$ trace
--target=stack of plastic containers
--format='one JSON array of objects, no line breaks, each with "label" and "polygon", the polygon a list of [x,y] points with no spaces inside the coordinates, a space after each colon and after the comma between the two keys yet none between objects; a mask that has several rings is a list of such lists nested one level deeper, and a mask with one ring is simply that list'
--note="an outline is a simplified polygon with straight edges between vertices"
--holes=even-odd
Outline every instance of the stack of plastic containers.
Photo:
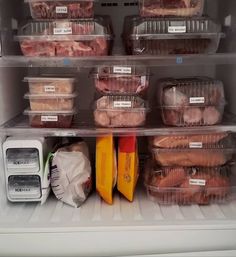
[{"label": "stack of plastic containers", "polygon": [[95,86],[99,96],[95,103],[94,119],[96,125],[104,127],[137,127],[145,124],[147,111],[148,110],[146,101],[142,98],[145,98],[145,94],[149,86],[149,73],[146,68],[128,67],[130,66],[122,66],[100,67],[93,73]]}]

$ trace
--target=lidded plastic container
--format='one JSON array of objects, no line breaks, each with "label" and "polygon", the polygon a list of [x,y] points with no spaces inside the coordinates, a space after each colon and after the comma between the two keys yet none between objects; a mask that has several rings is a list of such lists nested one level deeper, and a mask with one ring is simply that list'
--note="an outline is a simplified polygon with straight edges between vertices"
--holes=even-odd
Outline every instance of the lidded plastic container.
[{"label": "lidded plastic container", "polygon": [[96,88],[99,93],[106,95],[110,94],[112,95],[116,94],[123,95],[144,95],[147,90],[149,86],[149,76],[150,76],[149,72],[146,68],[123,65],[118,66],[102,67],[97,68],[93,74]]},{"label": "lidded plastic container", "polygon": [[112,36],[111,26],[109,22],[108,18],[99,17],[93,20],[88,19],[84,20],[71,21],[67,20],[45,21],[32,21],[21,27],[18,32],[18,36],[15,38],[20,42],[21,50],[25,56],[33,56],[31,57],[39,56],[54,57],[52,56],[67,57],[90,56],[96,56],[107,55],[110,53]]},{"label": "lidded plastic container", "polygon": [[180,126],[203,126],[219,124],[222,120],[226,102],[224,92],[224,87],[222,82],[220,81],[208,78],[197,78],[175,79],[168,78],[159,81],[159,90],[158,96],[162,114],[162,120],[165,125]]},{"label": "lidded plastic container", "polygon": [[211,54],[216,52],[218,48],[220,40],[224,35],[221,31],[221,26],[210,19],[205,17],[185,18],[142,18],[135,16],[130,16],[125,18],[123,38],[126,46],[126,50],[128,54],[139,55],[155,55],[188,54]]},{"label": "lidded plastic container", "polygon": [[32,18],[37,20],[38,19],[73,19],[88,18],[92,18],[94,15],[94,0],[55,0],[57,1],[51,0],[25,0],[25,2],[29,3]]},{"label": "lidded plastic container", "polygon": [[140,14],[143,17],[156,17],[179,16],[184,17],[201,16],[203,12],[204,4],[204,0],[173,0],[170,1],[166,0],[139,0],[139,4]]},{"label": "lidded plastic container", "polygon": [[104,127],[138,127],[144,125],[146,120],[146,116],[148,109],[145,101],[137,96],[125,95],[121,96],[117,95],[111,96],[104,96],[96,101],[94,115],[96,125]]}]

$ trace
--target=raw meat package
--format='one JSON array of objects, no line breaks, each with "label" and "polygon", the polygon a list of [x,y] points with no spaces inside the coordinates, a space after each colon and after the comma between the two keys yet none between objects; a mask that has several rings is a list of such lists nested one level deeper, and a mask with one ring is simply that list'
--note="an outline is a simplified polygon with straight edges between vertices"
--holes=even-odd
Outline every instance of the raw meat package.
[{"label": "raw meat package", "polygon": [[51,162],[51,184],[52,190],[57,198],[63,202],[74,207],[79,207],[84,203],[92,189],[91,168],[90,160],[89,155],[87,144],[84,142],[80,142],[64,146],[56,151],[53,155]]},{"label": "raw meat package", "polygon": [[187,205],[194,204],[207,205],[211,203],[223,203],[235,199],[236,195],[235,178],[235,171],[233,166],[226,166],[210,168],[186,168],[182,167],[174,168],[176,167],[159,168],[151,165],[150,164],[146,170],[145,179],[145,185],[149,199],[160,204],[176,204]]},{"label": "raw meat package", "polygon": [[110,96],[104,96],[96,101],[95,109],[94,113],[94,117],[96,125],[104,127],[138,127],[144,125],[146,118],[147,110],[146,102],[142,99],[136,96],[125,95],[121,96],[117,95]]},{"label": "raw meat package", "polygon": [[198,126],[213,125],[221,123],[223,117],[224,109],[226,103],[223,84],[221,81],[208,78],[196,78],[174,79],[168,78],[160,81],[158,87],[160,90],[158,97],[162,112],[162,120],[165,125],[180,126]]},{"label": "raw meat package", "polygon": [[168,55],[175,54],[173,55],[182,54],[211,54],[217,51],[221,37],[224,35],[221,31],[221,26],[208,18],[197,17],[195,18],[142,18],[135,16],[129,16],[125,18],[123,37],[127,53],[133,55]]},{"label": "raw meat package", "polygon": [[99,194],[104,201],[109,204],[113,204],[113,188],[115,187],[117,180],[117,160],[116,151],[114,143],[114,139],[112,135],[107,135],[102,137],[98,137],[96,140],[96,189]]},{"label": "raw meat package", "polygon": [[28,82],[29,86],[29,93],[34,95],[35,94],[43,95],[44,93],[45,95],[52,94],[71,94],[74,92],[75,84],[75,79],[73,78],[52,77],[51,77],[39,76],[41,77],[25,77],[23,81]]},{"label": "raw meat package", "polygon": [[118,191],[125,196],[128,200],[132,202],[134,198],[134,194],[136,185],[138,179],[139,171],[139,166],[138,149],[137,140],[136,136],[129,136],[127,137],[120,137],[119,139],[118,154],[118,168],[117,187]]},{"label": "raw meat package", "polygon": [[24,55],[34,57],[39,56],[52,57],[56,56],[63,57],[95,56],[107,55],[110,53],[110,49],[112,37],[111,26],[108,22],[108,18],[97,17],[99,18],[94,19],[71,21],[67,20],[59,21],[61,20],[53,21],[32,21],[21,27],[18,32],[18,36],[15,37],[20,43],[21,49]]},{"label": "raw meat package", "polygon": [[113,66],[109,67],[99,67],[93,75],[94,76],[95,86],[98,91],[103,94],[123,94],[144,95],[149,87],[149,73],[146,68],[142,68],[126,66]]},{"label": "raw meat package", "polygon": [[76,113],[76,111],[75,110],[65,111],[33,111],[28,109],[24,111],[24,115],[28,115],[29,119],[29,122],[31,127],[40,128],[70,128],[72,124],[73,118]]},{"label": "raw meat package", "polygon": [[140,15],[144,17],[152,17],[179,16],[184,17],[201,16],[203,12],[204,2],[204,0],[139,0],[139,3]]},{"label": "raw meat package", "polygon": [[92,0],[55,0],[57,1],[51,0],[25,0],[25,2],[28,2],[30,7],[31,15],[33,19],[68,19],[91,18],[94,16],[94,1]]},{"label": "raw meat package", "polygon": [[25,93],[25,99],[29,99],[31,111],[72,111],[75,105],[75,99],[78,95],[76,93],[70,94],[31,94],[27,93],[26,95]]}]

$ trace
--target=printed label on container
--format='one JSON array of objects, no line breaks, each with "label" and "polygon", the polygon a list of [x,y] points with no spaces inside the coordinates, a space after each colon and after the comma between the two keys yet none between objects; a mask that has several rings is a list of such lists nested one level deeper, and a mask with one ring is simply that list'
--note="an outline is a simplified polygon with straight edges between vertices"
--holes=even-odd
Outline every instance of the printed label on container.
[{"label": "printed label on container", "polygon": [[146,85],[146,76],[141,76],[141,85],[144,86]]},{"label": "printed label on container", "polygon": [[35,159],[26,159],[22,160],[8,160],[7,163],[7,168],[9,169],[11,169],[16,168],[14,169],[21,168],[25,168],[23,169],[32,168],[38,168],[39,165],[37,160]]},{"label": "printed label on container", "polygon": [[58,120],[58,116],[56,115],[48,115],[44,116],[41,116],[41,121],[44,122],[57,122]]},{"label": "printed label on container", "polygon": [[67,6],[56,6],[56,13],[59,14],[67,14],[68,13],[68,9]]},{"label": "printed label on container", "polygon": [[132,106],[132,102],[130,101],[114,101],[113,106],[115,108],[131,108]]},{"label": "printed label on container", "polygon": [[67,27],[65,28],[54,28],[53,30],[53,34],[56,35],[71,35],[72,33],[72,28],[71,27]]},{"label": "printed label on container", "polygon": [[47,92],[55,92],[55,86],[51,86],[47,85],[45,86],[44,87],[44,91]]},{"label": "printed label on container", "polygon": [[26,186],[10,186],[9,190],[9,194],[10,194],[12,198],[24,197],[25,198],[32,198],[32,196],[35,197],[39,198],[40,196],[40,187]]},{"label": "printed label on container", "polygon": [[132,72],[132,68],[130,67],[115,66],[114,66],[113,69],[113,73],[129,74],[133,73]]},{"label": "printed label on container", "polygon": [[203,143],[201,142],[190,142],[189,144],[189,148],[199,148],[199,149],[203,148]]},{"label": "printed label on container", "polygon": [[189,185],[204,186],[206,185],[206,180],[196,179],[190,179],[189,181]]},{"label": "printed label on container", "polygon": [[192,104],[204,104],[205,102],[205,97],[190,97],[189,101],[191,105]]},{"label": "printed label on container", "polygon": [[169,26],[168,29],[168,33],[186,33],[186,26]]}]

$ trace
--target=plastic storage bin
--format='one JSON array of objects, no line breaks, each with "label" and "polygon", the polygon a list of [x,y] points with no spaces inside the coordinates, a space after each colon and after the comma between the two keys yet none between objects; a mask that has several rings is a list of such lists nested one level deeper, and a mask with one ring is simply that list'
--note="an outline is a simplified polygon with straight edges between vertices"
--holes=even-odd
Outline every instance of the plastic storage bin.
[{"label": "plastic storage bin", "polygon": [[206,54],[215,53],[219,47],[220,38],[224,35],[221,31],[221,26],[208,18],[155,18],[142,18],[134,16],[130,16],[125,19],[123,37],[126,47],[127,54],[140,55],[159,55],[182,54]]},{"label": "plastic storage bin", "polygon": [[93,73],[95,84],[96,90],[102,94],[131,94],[144,95],[147,90],[149,86],[149,73],[146,68],[131,67],[125,66],[113,66],[109,67],[100,67]]},{"label": "plastic storage bin", "polygon": [[29,122],[31,127],[40,128],[70,128],[72,124],[73,118],[76,113],[75,110],[67,111],[36,111],[26,110],[25,109],[24,114],[29,116]]},{"label": "plastic storage bin", "polygon": [[28,2],[30,7],[31,15],[33,19],[73,19],[86,18],[90,18],[94,16],[94,1],[92,0],[70,0],[72,1],[66,0],[55,0],[57,1],[51,0],[42,0],[44,1],[36,0],[25,0],[25,2]]},{"label": "plastic storage bin", "polygon": [[159,83],[159,87],[160,91],[158,95],[161,108],[162,112],[162,120],[165,125],[182,126],[193,126],[197,125],[201,126],[208,125],[214,125],[220,123],[222,120],[225,105],[226,101],[225,102],[224,88],[222,82],[217,80],[206,78],[188,78],[186,79],[164,79]]},{"label": "plastic storage bin", "polygon": [[165,0],[139,0],[139,3],[140,15],[144,17],[158,17],[163,16],[161,17],[170,16],[179,16],[186,17],[197,16],[201,16],[203,12],[204,4],[204,0],[186,0],[188,1],[182,0],[167,1]]},{"label": "plastic storage bin", "polygon": [[77,96],[76,92],[72,94],[25,94],[25,99],[29,99],[30,103],[31,110],[36,111],[72,111],[75,105],[75,99]]},{"label": "plastic storage bin", "polygon": [[210,168],[185,168],[181,167],[177,168],[156,168],[149,165],[146,171],[145,178],[145,182],[148,198],[160,204],[179,204],[186,205],[195,204],[206,205],[212,203],[225,203],[226,201],[235,200],[236,196],[235,176],[235,172],[233,172],[233,167],[229,166]]},{"label": "plastic storage bin", "polygon": [[110,51],[112,37],[111,26],[105,18],[100,17],[94,20],[61,21],[33,21],[28,23],[20,28],[16,37],[16,40],[20,41],[21,50],[25,56],[46,56],[51,57],[55,56],[64,57],[89,56],[95,56],[108,55]]},{"label": "plastic storage bin", "polygon": [[97,100],[94,113],[94,117],[96,125],[104,127],[136,127],[144,125],[146,118],[147,110],[146,102],[140,98],[136,96],[104,96]]},{"label": "plastic storage bin", "polygon": [[43,77],[25,77],[23,81],[28,82],[29,86],[29,93],[32,94],[40,94],[38,95],[46,94],[44,95],[53,94],[71,94],[74,92],[75,84],[75,80],[74,78],[70,78],[50,77],[45,77],[41,76]]}]

